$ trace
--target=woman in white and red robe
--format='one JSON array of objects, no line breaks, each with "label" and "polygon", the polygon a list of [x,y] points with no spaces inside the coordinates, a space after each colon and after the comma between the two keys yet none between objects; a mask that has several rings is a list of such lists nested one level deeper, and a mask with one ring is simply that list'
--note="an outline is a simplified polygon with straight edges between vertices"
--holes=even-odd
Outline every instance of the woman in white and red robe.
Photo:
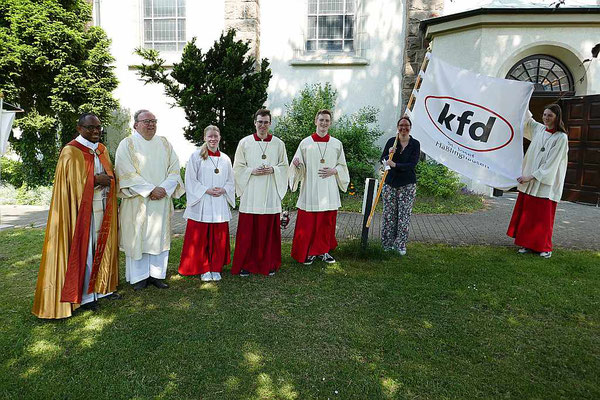
[{"label": "woman in white and red robe", "polygon": [[547,259],[552,256],[552,236],[556,207],[562,196],[564,181],[567,169],[568,153],[568,136],[562,120],[562,112],[558,104],[551,104],[545,108],[542,118],[543,124],[537,122],[530,117],[525,125],[524,134],[531,142],[523,161],[522,174],[517,180],[519,193],[507,233],[508,236],[515,238],[515,244],[521,247],[518,252],[522,254],[534,252]]},{"label": "woman in white and red robe", "polygon": [[204,129],[204,138],[205,142],[200,149],[191,156],[186,168],[185,183],[187,198],[187,206],[183,217],[188,219],[180,263],[178,271],[182,275],[201,275],[201,281],[220,281],[223,266],[230,263],[230,250],[228,222],[231,218],[230,206],[235,207],[235,191],[233,171],[231,161],[227,155],[219,151],[220,133],[218,127],[211,125]]}]

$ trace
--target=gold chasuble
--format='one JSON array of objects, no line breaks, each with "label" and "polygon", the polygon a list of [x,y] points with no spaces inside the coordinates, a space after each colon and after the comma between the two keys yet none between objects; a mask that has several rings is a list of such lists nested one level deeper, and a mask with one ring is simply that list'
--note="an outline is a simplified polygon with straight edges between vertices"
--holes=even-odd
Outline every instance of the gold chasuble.
[{"label": "gold chasuble", "polygon": [[[61,152],[56,169],[52,199],[50,207],[32,313],[40,318],[54,319],[70,317],[81,301],[82,297],[92,218],[94,190],[94,151],[73,140],[65,146]],[[118,283],[118,244],[116,182],[112,178],[106,201],[106,206],[98,234],[89,286],[85,289],[89,294],[94,292],[104,294],[115,291]],[[96,153],[106,173],[114,178],[113,168],[104,145],[99,144]]]}]

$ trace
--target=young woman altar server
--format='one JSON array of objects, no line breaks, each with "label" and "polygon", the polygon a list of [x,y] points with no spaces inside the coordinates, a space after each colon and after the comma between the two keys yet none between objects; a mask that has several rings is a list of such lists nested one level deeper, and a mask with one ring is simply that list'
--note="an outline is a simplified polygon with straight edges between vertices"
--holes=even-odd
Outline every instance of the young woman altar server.
[{"label": "young woman altar server", "polygon": [[551,104],[544,109],[542,117],[543,124],[536,122],[531,116],[525,125],[524,136],[532,141],[523,159],[522,174],[518,179],[518,196],[507,233],[508,236],[515,238],[515,244],[521,247],[518,252],[522,254],[534,252],[545,258],[550,258],[552,254],[552,237],[556,208],[562,196],[568,161],[568,137],[566,128],[562,120],[562,110],[557,104]]},{"label": "young woman altar server", "polygon": [[222,266],[230,263],[230,250],[228,221],[232,218],[229,206],[235,207],[235,193],[234,178],[231,160],[227,155],[219,151],[220,132],[218,127],[210,125],[204,129],[204,138],[205,142],[198,151],[193,154],[188,162],[185,177],[185,184],[187,196],[187,206],[183,216],[188,220],[178,272],[182,275],[201,275],[201,281],[221,281]]}]

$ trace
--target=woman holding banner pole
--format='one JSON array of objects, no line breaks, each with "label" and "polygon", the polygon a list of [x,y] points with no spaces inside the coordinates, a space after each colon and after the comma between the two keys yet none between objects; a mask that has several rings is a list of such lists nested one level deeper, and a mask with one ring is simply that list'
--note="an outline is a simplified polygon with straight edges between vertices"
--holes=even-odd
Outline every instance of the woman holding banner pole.
[{"label": "woman holding banner pole", "polygon": [[561,198],[567,166],[568,148],[568,138],[562,118],[561,108],[556,104],[551,104],[545,108],[542,116],[543,124],[536,122],[529,113],[529,119],[524,126],[524,137],[530,139],[531,143],[523,159],[522,174],[517,180],[519,192],[507,233],[508,236],[515,238],[515,244],[521,247],[518,252],[522,254],[533,252],[539,253],[541,257],[550,258],[552,254],[552,236],[556,207]]},{"label": "woman holding banner pole", "polygon": [[[386,169],[389,169],[382,191],[383,203],[383,209],[381,233],[381,238],[384,249],[397,251],[401,255],[405,255],[412,209],[416,194],[416,174],[415,170],[420,154],[420,142],[410,136],[412,123],[408,117],[404,116],[397,122],[397,136],[389,139],[384,148],[381,159]],[[389,155],[395,150],[391,159]]]}]

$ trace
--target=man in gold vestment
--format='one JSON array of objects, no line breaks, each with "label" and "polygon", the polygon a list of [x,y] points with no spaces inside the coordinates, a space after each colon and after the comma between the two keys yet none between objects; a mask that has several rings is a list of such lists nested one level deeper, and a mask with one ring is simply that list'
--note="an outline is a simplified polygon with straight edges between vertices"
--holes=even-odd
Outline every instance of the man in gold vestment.
[{"label": "man in gold vestment", "polygon": [[118,245],[116,184],[113,170],[106,147],[100,143],[101,125],[97,115],[86,113],[79,118],[77,129],[79,136],[64,147],[60,154],[55,175],[53,194],[48,217],[44,243],[32,313],[40,318],[53,319],[70,317],[75,309],[84,304],[95,310],[97,299],[105,296],[120,297],[115,292],[118,282]]}]

